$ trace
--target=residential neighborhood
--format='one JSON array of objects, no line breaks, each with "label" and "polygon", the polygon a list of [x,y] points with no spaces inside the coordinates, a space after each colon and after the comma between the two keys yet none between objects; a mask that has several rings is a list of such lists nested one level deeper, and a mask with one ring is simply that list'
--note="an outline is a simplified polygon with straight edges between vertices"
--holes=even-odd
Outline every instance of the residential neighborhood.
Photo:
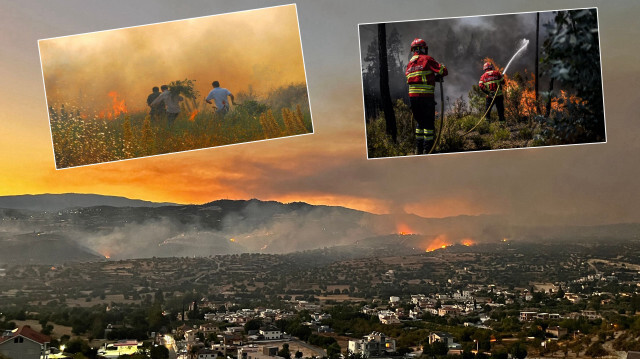
[{"label": "residential neighborhood", "polygon": [[639,350],[640,327],[640,274],[632,256],[639,248],[631,247],[626,258],[613,259],[586,248],[549,245],[535,247],[504,242],[490,246],[452,247],[415,255],[350,257],[342,259],[332,249],[281,255],[247,254],[206,257],[159,258],[71,263],[55,266],[21,265],[3,267],[4,278],[0,285],[0,325],[3,330],[0,353],[6,357],[97,358],[145,356],[155,359],[273,358],[358,358],[474,356],[500,359],[534,357],[620,357]]}]

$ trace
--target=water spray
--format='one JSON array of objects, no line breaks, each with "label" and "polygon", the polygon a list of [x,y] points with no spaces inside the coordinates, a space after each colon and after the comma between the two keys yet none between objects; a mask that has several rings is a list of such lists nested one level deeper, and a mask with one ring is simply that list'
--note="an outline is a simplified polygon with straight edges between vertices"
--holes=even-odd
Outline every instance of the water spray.
[{"label": "water spray", "polygon": [[527,47],[529,43],[529,39],[521,39],[518,43],[520,47],[519,48],[509,61],[504,69],[503,74],[503,75],[506,74],[510,64],[511,64],[513,60],[519,56]]},{"label": "water spray", "polygon": [[[507,64],[503,71],[502,75],[504,76],[513,60],[521,55],[527,47],[529,43],[529,39],[521,39],[518,44],[519,47]],[[479,121],[468,131],[462,135],[463,137],[467,135],[473,131],[486,117],[491,109],[493,105],[498,92],[500,88],[500,84],[498,84],[498,87],[495,92],[490,105],[487,110]]]}]

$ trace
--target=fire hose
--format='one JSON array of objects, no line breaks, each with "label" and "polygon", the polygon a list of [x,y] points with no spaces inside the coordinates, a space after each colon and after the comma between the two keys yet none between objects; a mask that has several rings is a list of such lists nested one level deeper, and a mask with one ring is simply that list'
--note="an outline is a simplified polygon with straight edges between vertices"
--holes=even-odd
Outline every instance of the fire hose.
[{"label": "fire hose", "polygon": [[491,110],[498,92],[500,89],[500,84],[498,84],[498,85],[495,92],[491,102],[486,111],[479,121],[469,130],[461,136],[463,137],[469,134],[470,133],[484,120]]},{"label": "fire hose", "polygon": [[443,84],[443,80],[441,77],[439,82],[440,84],[441,103],[440,120],[440,124],[437,136],[431,148],[427,154],[431,154],[435,148],[438,143],[440,139],[443,127],[444,119],[444,105]]}]

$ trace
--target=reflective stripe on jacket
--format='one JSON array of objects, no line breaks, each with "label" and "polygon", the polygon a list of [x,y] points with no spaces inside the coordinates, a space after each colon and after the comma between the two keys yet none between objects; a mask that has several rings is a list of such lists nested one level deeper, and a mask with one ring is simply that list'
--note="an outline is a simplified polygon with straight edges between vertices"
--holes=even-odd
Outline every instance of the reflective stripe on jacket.
[{"label": "reflective stripe on jacket", "polygon": [[448,72],[445,66],[440,64],[428,55],[420,54],[415,54],[410,60],[407,66],[405,73],[409,87],[409,97],[431,97],[434,95],[435,83],[435,78],[436,74],[440,76],[446,76]]},{"label": "reflective stripe on jacket", "polygon": [[479,81],[479,85],[480,89],[484,92],[494,92],[498,89],[496,96],[504,95],[502,91],[504,86],[505,81],[503,75],[499,71],[495,70],[489,70],[484,73],[481,77]]}]

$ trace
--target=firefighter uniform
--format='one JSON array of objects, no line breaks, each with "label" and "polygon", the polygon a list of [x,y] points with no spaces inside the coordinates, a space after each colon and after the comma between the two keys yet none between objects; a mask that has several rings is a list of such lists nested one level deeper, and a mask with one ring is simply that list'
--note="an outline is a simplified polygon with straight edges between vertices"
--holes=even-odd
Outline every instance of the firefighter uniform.
[{"label": "firefighter uniform", "polygon": [[445,66],[440,64],[430,56],[426,54],[428,48],[424,40],[416,39],[411,43],[411,48],[413,55],[408,64],[405,73],[409,90],[409,95],[413,116],[417,123],[415,136],[416,142],[416,150],[417,154],[422,154],[429,150],[434,141],[435,129],[435,104],[434,95],[436,76],[441,77],[446,76],[448,72]]},{"label": "firefighter uniform", "polygon": [[[504,114],[504,102],[503,89],[505,81],[503,76],[498,70],[494,70],[492,65],[490,63],[486,63],[483,68],[485,71],[479,81],[479,88],[487,95],[485,101],[485,111],[487,114],[487,119],[489,121],[492,104],[492,100],[496,107],[500,122],[504,123],[505,119]],[[493,99],[495,94],[495,100]]]}]

